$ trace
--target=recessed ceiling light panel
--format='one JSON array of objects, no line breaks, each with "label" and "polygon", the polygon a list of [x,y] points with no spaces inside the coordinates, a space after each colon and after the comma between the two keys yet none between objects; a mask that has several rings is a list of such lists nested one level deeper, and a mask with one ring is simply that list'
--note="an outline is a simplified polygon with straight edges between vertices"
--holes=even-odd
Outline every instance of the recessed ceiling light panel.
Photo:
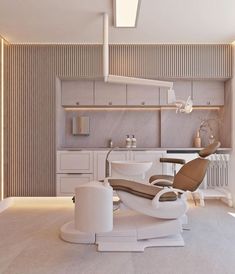
[{"label": "recessed ceiling light panel", "polygon": [[136,27],[138,14],[140,5],[140,0],[114,0],[114,23],[115,27]]}]

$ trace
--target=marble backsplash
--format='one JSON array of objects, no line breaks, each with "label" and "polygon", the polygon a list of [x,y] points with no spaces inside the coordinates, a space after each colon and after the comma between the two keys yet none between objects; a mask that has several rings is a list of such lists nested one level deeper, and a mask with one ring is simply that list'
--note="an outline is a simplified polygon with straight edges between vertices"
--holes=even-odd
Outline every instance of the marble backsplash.
[{"label": "marble backsplash", "polygon": [[[114,147],[115,146],[125,147],[126,134],[135,135],[138,147],[160,147],[160,110],[126,110],[120,109],[116,110],[112,109],[98,109],[96,110],[67,111],[65,121],[66,125],[64,133],[63,146],[68,147],[107,147],[110,139],[112,139]],[[88,116],[90,119],[90,132],[89,136],[72,136],[72,118],[77,116]]]},{"label": "marble backsplash", "polygon": [[[189,114],[178,113],[176,114],[174,109],[164,109],[160,110],[148,109],[127,109],[95,109],[91,110],[86,110],[66,111],[65,122],[64,128],[61,126],[62,142],[62,147],[80,147],[84,148],[107,147],[110,139],[112,139],[114,146],[125,147],[125,139],[127,134],[131,135],[134,134],[137,140],[137,147],[153,148],[154,147],[193,147],[193,142],[196,132],[199,128],[202,120],[209,120],[210,128],[203,128],[200,133],[202,140],[202,146],[208,145],[209,139],[209,135],[213,134],[217,140],[223,140],[223,133],[220,129],[223,122],[223,116],[221,119],[221,110],[213,109],[198,109]],[[90,134],[87,136],[72,135],[72,118],[79,116],[88,116],[90,119]]]}]

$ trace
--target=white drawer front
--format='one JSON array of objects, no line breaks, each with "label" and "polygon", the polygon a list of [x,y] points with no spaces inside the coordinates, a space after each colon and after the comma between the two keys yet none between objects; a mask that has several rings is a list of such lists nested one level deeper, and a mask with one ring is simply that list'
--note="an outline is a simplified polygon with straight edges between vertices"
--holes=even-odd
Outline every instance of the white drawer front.
[{"label": "white drawer front", "polygon": [[89,151],[84,151],[76,152],[78,151],[72,152],[67,151],[65,152],[58,152],[57,157],[57,173],[93,173],[93,152]]},{"label": "white drawer front", "polygon": [[65,175],[61,174],[63,175],[57,175],[57,196],[65,196],[74,195],[75,189],[77,187],[80,185],[87,183],[88,183],[93,180],[93,175],[91,174],[83,174],[79,175],[73,174],[69,175]]}]

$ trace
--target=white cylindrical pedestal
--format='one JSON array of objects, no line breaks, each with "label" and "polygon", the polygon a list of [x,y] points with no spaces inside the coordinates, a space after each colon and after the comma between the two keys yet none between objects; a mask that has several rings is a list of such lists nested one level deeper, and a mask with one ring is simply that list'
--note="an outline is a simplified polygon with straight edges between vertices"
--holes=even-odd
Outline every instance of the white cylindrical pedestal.
[{"label": "white cylindrical pedestal", "polygon": [[95,233],[112,231],[113,227],[113,191],[109,184],[94,181],[80,186],[75,189],[75,229],[76,229],[82,232],[93,232]]}]

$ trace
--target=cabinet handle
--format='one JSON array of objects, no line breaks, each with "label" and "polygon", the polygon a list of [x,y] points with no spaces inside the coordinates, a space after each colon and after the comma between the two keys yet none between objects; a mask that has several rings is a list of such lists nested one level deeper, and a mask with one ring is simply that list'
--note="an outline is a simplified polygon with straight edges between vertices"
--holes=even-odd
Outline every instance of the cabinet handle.
[{"label": "cabinet handle", "polygon": [[78,102],[76,102],[76,105],[80,105],[80,103]]},{"label": "cabinet handle", "polygon": [[145,105],[145,102],[144,101],[140,104]]},{"label": "cabinet handle", "polygon": [[207,105],[210,105],[212,103],[209,101],[207,101]]},{"label": "cabinet handle", "polygon": [[112,105],[112,102],[109,102],[108,105]]}]

